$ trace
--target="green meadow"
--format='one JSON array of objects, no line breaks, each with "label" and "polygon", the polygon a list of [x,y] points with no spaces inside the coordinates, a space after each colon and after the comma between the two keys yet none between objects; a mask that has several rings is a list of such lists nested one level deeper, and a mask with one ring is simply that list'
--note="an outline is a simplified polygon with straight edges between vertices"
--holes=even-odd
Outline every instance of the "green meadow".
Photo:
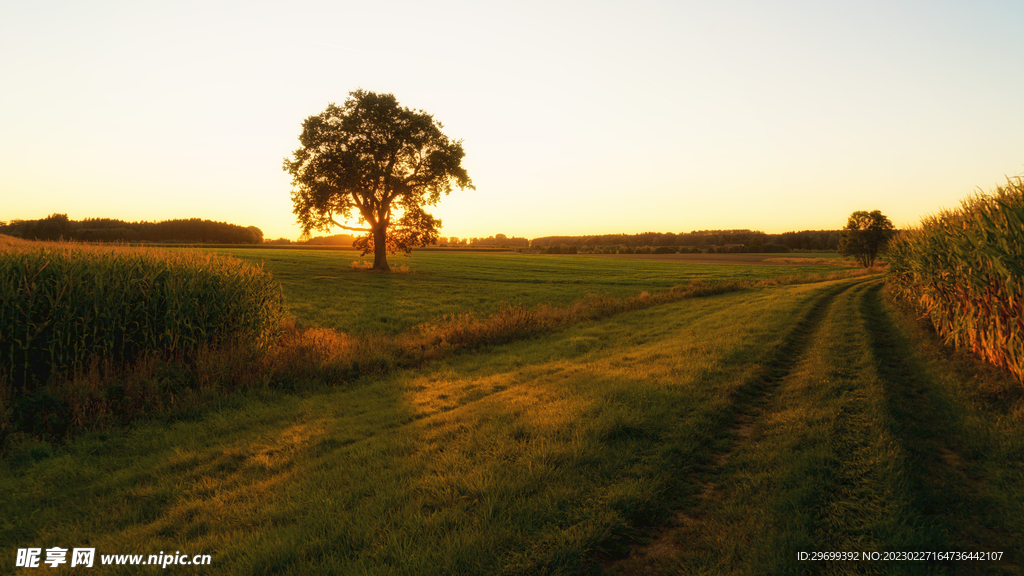
[{"label": "green meadow", "polygon": [[415,252],[411,257],[392,256],[392,266],[406,268],[407,272],[382,275],[352,269],[352,262],[372,262],[372,256],[360,257],[358,251],[262,249],[239,248],[219,251],[264,266],[282,284],[290,310],[302,324],[327,327],[348,333],[373,332],[396,333],[442,316],[466,313],[489,314],[508,304],[532,307],[543,304],[565,306],[590,294],[626,297],[645,291],[661,291],[696,280],[719,281],[754,281],[784,277],[802,277],[831,274],[849,267],[823,264],[817,253],[806,256],[814,265],[711,264],[593,256],[534,255],[514,253]]},{"label": "green meadow", "polygon": [[[815,260],[813,265],[719,264],[591,257],[423,252],[391,263],[409,271],[384,276],[351,267],[356,252],[234,249],[234,256],[262,264],[282,285],[288,310],[305,329],[397,339],[424,323],[468,312],[483,318],[513,304],[525,309],[569,307],[595,293],[617,300],[662,293],[694,281],[729,284],[730,290],[634,306],[618,313],[439,355],[425,362],[333,381],[309,368],[309,386],[278,386],[272,378],[218,396],[186,414],[159,413],[131,424],[87,431],[64,441],[24,438],[0,459],[1,573],[13,572],[16,548],[95,547],[98,554],[211,554],[211,566],[167,568],[189,574],[1020,574],[1024,541],[1024,390],[1009,374],[947,349],[915,316],[893,304],[880,274],[835,277],[849,269]],[[858,553],[858,559],[799,559],[815,552]],[[104,566],[101,573],[137,573],[139,568]]]}]

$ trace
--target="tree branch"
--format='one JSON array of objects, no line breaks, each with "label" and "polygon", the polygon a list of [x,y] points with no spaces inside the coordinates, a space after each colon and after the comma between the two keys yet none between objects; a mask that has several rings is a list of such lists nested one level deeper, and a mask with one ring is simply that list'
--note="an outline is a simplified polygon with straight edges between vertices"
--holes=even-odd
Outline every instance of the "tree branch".
[{"label": "tree branch", "polygon": [[339,223],[331,217],[330,219],[332,224],[343,229],[353,231],[369,232],[373,230],[369,228],[358,228],[346,226]]}]

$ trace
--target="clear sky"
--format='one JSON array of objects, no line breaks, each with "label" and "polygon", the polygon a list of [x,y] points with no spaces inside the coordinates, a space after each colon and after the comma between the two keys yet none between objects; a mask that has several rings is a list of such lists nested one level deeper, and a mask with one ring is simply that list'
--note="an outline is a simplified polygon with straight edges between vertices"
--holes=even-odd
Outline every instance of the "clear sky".
[{"label": "clear sky", "polygon": [[978,187],[987,190],[1024,171],[1024,6],[1021,0],[898,0],[534,1],[218,1],[0,0],[0,220],[39,218],[60,211],[75,219],[98,217],[143,220],[198,217],[260,227],[269,238],[298,236],[282,160],[297,147],[302,121],[356,89],[393,93],[402,105],[432,113],[450,137],[464,140],[466,167],[478,190],[455,191],[435,209],[445,236],[542,235],[747,228],[770,232],[841,228],[852,211],[880,209],[900,227],[958,202]]}]

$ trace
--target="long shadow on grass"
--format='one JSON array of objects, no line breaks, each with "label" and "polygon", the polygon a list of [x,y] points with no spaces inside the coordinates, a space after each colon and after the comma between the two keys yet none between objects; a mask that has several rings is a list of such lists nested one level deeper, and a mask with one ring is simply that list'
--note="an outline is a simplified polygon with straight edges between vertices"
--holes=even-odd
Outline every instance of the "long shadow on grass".
[{"label": "long shadow on grass", "polygon": [[776,347],[767,354],[759,370],[746,379],[732,394],[731,403],[734,409],[728,421],[723,422],[724,428],[735,432],[767,403],[769,394],[798,366],[809,349],[830,307],[839,295],[873,279],[869,278],[851,282],[841,283],[817,295],[801,317]]},{"label": "long shadow on grass", "polygon": [[[891,430],[908,454],[904,497],[908,499],[908,510],[917,511],[917,516],[905,520],[913,535],[913,542],[892,543],[908,549],[923,551],[1005,552],[1004,561],[996,564],[1004,568],[1016,565],[1015,540],[1005,525],[995,503],[981,495],[966,472],[956,446],[956,437],[962,433],[956,417],[957,407],[930,379],[924,366],[907,352],[911,345],[899,332],[893,320],[883,309],[880,292],[884,284],[880,283],[866,291],[861,299],[861,309],[892,424]],[[946,564],[951,573],[991,573],[997,567],[991,562],[954,562]]]},{"label": "long shadow on grass", "polygon": [[803,360],[828,313],[830,307],[840,295],[874,279],[867,279],[840,283],[814,296],[801,317],[775,347],[765,354],[758,369],[737,385],[729,398],[728,408],[714,428],[722,433],[713,440],[715,448],[713,452],[714,458],[705,469],[701,481],[711,481],[716,477],[722,464],[735,449],[741,438],[749,433],[750,424],[769,402],[770,396],[780,384]]},{"label": "long shadow on grass", "polygon": [[[687,514],[699,509],[692,497],[708,497],[719,480],[722,464],[737,447],[752,421],[764,408],[773,392],[788,375],[799,365],[811,346],[831,306],[840,295],[876,278],[866,278],[850,282],[839,283],[810,297],[802,314],[778,343],[759,359],[759,365],[734,387],[724,408],[717,420],[705,428],[712,432],[701,441],[706,445],[711,445],[714,449],[699,454],[687,454],[687,458],[704,456],[705,460],[687,477],[679,477],[669,489],[676,493],[675,503],[670,505]],[[672,538],[665,538],[676,527],[664,526],[656,529],[650,549],[657,549]],[[615,565],[615,561],[623,559],[625,555],[602,559],[605,567],[610,572],[619,572],[621,568]],[[676,519],[683,527],[694,520],[681,517]],[[694,484],[704,487],[704,494],[694,494]],[[742,351],[737,353],[736,362],[750,361],[744,359]],[[642,547],[632,551],[641,556],[645,555]]]}]

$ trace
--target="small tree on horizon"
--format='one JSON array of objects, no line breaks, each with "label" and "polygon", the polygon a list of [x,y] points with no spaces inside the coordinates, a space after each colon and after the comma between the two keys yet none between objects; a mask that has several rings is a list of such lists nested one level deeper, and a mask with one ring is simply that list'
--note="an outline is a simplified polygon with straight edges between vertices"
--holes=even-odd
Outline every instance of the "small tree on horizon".
[{"label": "small tree on horizon", "polygon": [[[334,227],[367,233],[352,244],[364,254],[374,252],[373,270],[388,272],[387,253],[410,252],[413,247],[430,245],[437,240],[441,222],[423,209],[428,205],[436,205],[441,195],[450,193],[453,187],[476,189],[461,163],[464,156],[462,141],[452,141],[440,131],[444,127],[427,113],[401,107],[392,94],[378,94],[361,90],[352,91],[342,107],[331,103],[323,113],[306,118],[300,138],[301,147],[293,153],[293,160],[285,159],[283,168],[293,176],[293,209],[306,237],[313,230],[328,232]],[[345,225],[354,215],[363,228]]]},{"label": "small tree on horizon", "polygon": [[885,246],[895,229],[891,221],[878,210],[872,212],[858,211],[852,213],[842,232],[837,248],[839,255],[855,257],[860,264],[866,268],[871,268],[878,254]]}]

